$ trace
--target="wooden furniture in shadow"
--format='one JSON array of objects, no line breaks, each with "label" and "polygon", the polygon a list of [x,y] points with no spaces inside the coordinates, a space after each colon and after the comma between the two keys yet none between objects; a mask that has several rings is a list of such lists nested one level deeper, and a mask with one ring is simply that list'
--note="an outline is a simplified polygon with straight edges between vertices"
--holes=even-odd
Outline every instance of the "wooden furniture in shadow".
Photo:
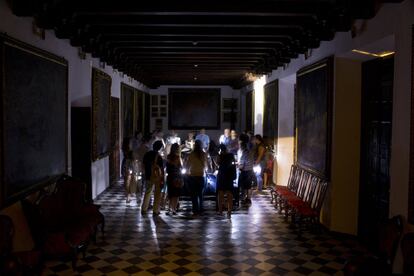
[{"label": "wooden furniture in shadow", "polygon": [[347,262],[344,268],[344,273],[346,276],[373,275],[379,276],[388,275],[392,275],[392,269],[394,260],[403,229],[402,216],[395,216],[380,226],[377,241],[377,245],[370,256],[359,256],[352,259]]},{"label": "wooden furniture in shadow", "polygon": [[15,231],[12,219],[5,215],[0,215],[0,275],[41,275],[43,265],[41,252],[37,250],[13,252],[13,238]]}]

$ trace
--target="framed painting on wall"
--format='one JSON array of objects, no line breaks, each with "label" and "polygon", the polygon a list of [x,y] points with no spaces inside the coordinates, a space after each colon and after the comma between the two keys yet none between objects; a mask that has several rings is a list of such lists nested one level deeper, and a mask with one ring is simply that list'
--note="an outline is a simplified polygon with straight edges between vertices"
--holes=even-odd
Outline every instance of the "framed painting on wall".
[{"label": "framed painting on wall", "polygon": [[[409,177],[408,200],[408,212],[407,219],[409,223],[414,224],[414,44],[412,48],[411,63],[411,118],[410,123],[411,121],[410,130],[410,150],[409,171]],[[414,24],[412,27],[412,43],[414,43],[414,28]]]},{"label": "framed painting on wall", "polygon": [[221,112],[220,108],[221,104],[221,90],[214,88],[170,88],[168,98],[168,112],[169,116],[168,125],[169,129],[199,129],[203,128],[208,129],[219,129],[221,121]]},{"label": "framed painting on wall", "polygon": [[67,172],[68,104],[68,64],[65,59],[34,47],[5,35],[0,35],[0,117],[1,121],[0,126],[0,208],[13,203],[36,190],[40,189],[53,182]]},{"label": "framed painting on wall", "polygon": [[329,178],[330,174],[331,137],[332,127],[332,104],[333,82],[333,58],[328,58],[302,69],[297,72],[297,82],[295,100],[295,123],[296,127],[295,142],[296,163],[302,167],[311,171],[325,178]]},{"label": "framed painting on wall", "polygon": [[92,159],[97,160],[109,155],[110,149],[110,108],[111,86],[111,79],[109,75],[93,67],[92,74],[92,131]]},{"label": "framed painting on wall", "polygon": [[134,132],[134,99],[135,93],[134,88],[130,86],[123,83],[121,83],[121,113],[122,125],[121,123],[122,131],[122,137],[129,137],[133,136]]}]

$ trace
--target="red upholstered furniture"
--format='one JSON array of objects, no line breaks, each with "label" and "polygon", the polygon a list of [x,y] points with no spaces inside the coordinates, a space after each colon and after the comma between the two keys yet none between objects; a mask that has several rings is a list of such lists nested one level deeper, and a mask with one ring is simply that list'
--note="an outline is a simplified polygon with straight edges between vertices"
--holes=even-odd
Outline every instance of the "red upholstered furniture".
[{"label": "red upholstered furniture", "polygon": [[0,215],[0,275],[40,275],[42,268],[42,261],[41,252],[38,250],[15,252],[13,252],[13,245],[12,243],[15,230],[13,223],[10,217],[4,215]]},{"label": "red upholstered furniture", "polygon": [[85,202],[85,184],[70,177],[65,177],[58,182],[54,193],[43,196],[36,204],[24,202],[25,211],[33,236],[39,248],[41,248],[46,257],[61,257],[70,256],[72,259],[72,265],[75,270],[78,252],[83,252],[84,256],[88,245],[91,240],[96,240],[98,226],[101,226],[102,234],[104,230],[104,216],[99,210],[99,206],[94,204]]},{"label": "red upholstered furniture", "polygon": [[287,187],[278,185],[271,191],[272,197],[272,202],[279,211],[280,213],[284,212],[287,221],[290,216],[293,225],[299,225],[299,234],[303,226],[319,226],[319,215],[328,186],[328,182],[317,175],[296,165],[292,165]]}]

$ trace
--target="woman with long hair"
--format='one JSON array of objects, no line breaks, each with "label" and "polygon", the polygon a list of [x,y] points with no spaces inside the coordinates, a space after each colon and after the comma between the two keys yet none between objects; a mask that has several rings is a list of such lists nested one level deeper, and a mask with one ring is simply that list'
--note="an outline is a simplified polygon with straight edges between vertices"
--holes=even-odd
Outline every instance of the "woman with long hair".
[{"label": "woman with long hair", "polygon": [[251,204],[250,194],[250,190],[252,185],[255,181],[255,175],[253,171],[254,160],[253,151],[249,150],[248,143],[248,139],[247,135],[240,135],[239,140],[240,147],[238,154],[238,167],[240,171],[238,181],[238,185],[242,192],[242,201],[246,204]]},{"label": "woman with long hair", "polygon": [[167,161],[166,166],[168,191],[169,207],[169,211],[166,215],[171,214],[175,215],[177,210],[178,200],[180,195],[183,184],[182,174],[181,176],[182,163],[180,155],[180,147],[178,143],[171,144],[171,146],[169,155],[167,157]]},{"label": "woman with long hair", "polygon": [[188,158],[187,165],[189,172],[189,185],[192,201],[193,216],[201,215],[203,211],[203,193],[205,180],[204,178],[205,172],[207,165],[207,155],[203,150],[203,146],[202,141],[196,139],[193,150],[190,154]]},{"label": "woman with long hair", "polygon": [[218,209],[219,215],[223,215],[224,196],[226,193],[227,199],[227,218],[231,219],[231,213],[233,206],[233,182],[237,176],[234,155],[231,153],[227,152],[227,148],[225,144],[220,144],[219,148],[218,165],[217,183],[218,199]]}]

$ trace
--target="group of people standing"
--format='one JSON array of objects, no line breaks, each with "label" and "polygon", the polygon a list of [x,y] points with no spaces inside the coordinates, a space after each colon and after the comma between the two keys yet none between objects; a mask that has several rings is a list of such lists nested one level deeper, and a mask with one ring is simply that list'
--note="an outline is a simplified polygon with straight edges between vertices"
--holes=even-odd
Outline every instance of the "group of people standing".
[{"label": "group of people standing", "polygon": [[[137,135],[124,144],[129,145],[123,147],[125,159],[123,163],[123,172],[126,191],[126,202],[130,202],[132,193],[136,193],[138,203],[143,191],[144,193],[140,212],[145,215],[149,209],[151,196],[153,193],[153,215],[157,217],[164,206],[166,194],[168,199],[168,215],[175,215],[178,209],[180,197],[184,187],[185,180],[191,196],[193,216],[203,215],[203,196],[205,184],[206,171],[214,166],[217,183],[217,210],[219,215],[223,215],[223,209],[227,209],[227,217],[231,219],[231,213],[233,209],[233,196],[237,205],[241,194],[241,202],[245,204],[251,204],[251,189],[253,184],[258,184],[258,189],[262,188],[254,171],[254,166],[261,166],[265,174],[270,172],[266,170],[265,157],[266,150],[261,136],[245,133],[238,135],[235,130],[225,129],[219,140],[218,156],[210,156],[210,139],[203,128],[196,137],[193,133],[189,133],[187,140],[181,144],[181,140],[175,131],[171,131],[171,135],[164,141],[162,132],[155,132],[152,136],[146,135],[142,137]],[[186,153],[183,159],[183,152]]]}]

